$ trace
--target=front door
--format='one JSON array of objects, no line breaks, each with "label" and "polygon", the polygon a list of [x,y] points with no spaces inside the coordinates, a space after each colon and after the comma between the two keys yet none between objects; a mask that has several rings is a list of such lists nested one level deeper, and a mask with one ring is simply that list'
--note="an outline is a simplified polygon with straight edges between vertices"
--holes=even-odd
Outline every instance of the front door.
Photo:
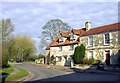
[{"label": "front door", "polygon": [[105,51],[106,53],[106,61],[105,59],[106,65],[110,65],[110,51]]}]

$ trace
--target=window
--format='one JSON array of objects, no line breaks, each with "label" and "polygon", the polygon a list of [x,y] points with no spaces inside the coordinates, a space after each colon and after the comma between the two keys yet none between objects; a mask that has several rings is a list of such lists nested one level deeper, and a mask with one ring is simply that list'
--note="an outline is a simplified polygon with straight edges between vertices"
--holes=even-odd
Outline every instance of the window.
[{"label": "window", "polygon": [[88,42],[89,46],[93,46],[93,36],[89,36],[89,37],[88,41],[90,42]]},{"label": "window", "polygon": [[104,43],[105,45],[109,45],[110,44],[109,33],[108,33],[104,35]]},{"label": "window", "polygon": [[57,56],[56,58],[56,62],[60,62],[62,58],[61,56]]},{"label": "window", "polygon": [[93,51],[89,51],[89,57],[87,58],[92,59],[93,57]]},{"label": "window", "polygon": [[70,38],[71,41],[75,40],[75,35],[71,35]]},{"label": "window", "polygon": [[59,39],[59,43],[63,42],[64,40],[64,38],[62,37],[60,38]]},{"label": "window", "polygon": [[62,51],[62,46],[59,46],[59,51]]},{"label": "window", "polygon": [[74,45],[70,45],[70,50],[74,50]]}]

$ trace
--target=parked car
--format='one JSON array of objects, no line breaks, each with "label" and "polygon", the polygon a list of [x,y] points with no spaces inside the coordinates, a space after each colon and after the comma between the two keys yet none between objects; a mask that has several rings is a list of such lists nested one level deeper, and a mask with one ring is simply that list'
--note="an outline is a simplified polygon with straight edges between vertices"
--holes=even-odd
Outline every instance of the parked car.
[{"label": "parked car", "polygon": [[16,62],[20,63],[18,62],[23,62],[23,60],[19,58],[18,59],[17,57]]}]

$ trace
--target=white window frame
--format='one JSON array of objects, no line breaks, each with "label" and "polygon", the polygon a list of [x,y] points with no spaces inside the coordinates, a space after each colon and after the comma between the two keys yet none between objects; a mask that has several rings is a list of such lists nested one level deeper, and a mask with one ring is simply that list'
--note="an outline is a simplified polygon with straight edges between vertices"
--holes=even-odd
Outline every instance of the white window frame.
[{"label": "white window frame", "polygon": [[[88,59],[93,59],[94,57],[94,51],[89,51],[88,55]],[[92,52],[92,58],[91,55],[90,56],[91,53],[89,52]]]},{"label": "white window frame", "polygon": [[70,50],[74,50],[74,45],[70,45]]},{"label": "white window frame", "polygon": [[70,39],[71,41],[75,40],[75,35],[73,33],[71,36],[70,34]]},{"label": "white window frame", "polygon": [[59,43],[64,42],[64,38],[62,37],[60,38],[59,39]]},{"label": "white window frame", "polygon": [[[104,35],[104,45],[110,45],[110,34],[109,33],[105,33]],[[109,43],[106,43],[106,36],[105,35],[108,34],[109,36]]]},{"label": "white window frame", "polygon": [[[89,36],[88,39],[88,46],[93,46],[93,37],[94,36]],[[92,37],[92,45],[91,42],[91,37]]]},{"label": "white window frame", "polygon": [[59,51],[62,51],[62,46],[59,46]]},{"label": "white window frame", "polygon": [[62,57],[60,56],[56,56],[55,61],[57,62],[61,62]]}]

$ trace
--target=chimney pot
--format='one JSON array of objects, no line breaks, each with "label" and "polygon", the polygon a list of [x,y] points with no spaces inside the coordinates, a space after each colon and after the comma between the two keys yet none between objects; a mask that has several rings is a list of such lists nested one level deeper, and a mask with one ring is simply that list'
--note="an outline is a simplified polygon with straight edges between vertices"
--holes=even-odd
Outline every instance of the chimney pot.
[{"label": "chimney pot", "polygon": [[91,28],[91,22],[86,22],[85,25],[86,31],[90,30]]}]

